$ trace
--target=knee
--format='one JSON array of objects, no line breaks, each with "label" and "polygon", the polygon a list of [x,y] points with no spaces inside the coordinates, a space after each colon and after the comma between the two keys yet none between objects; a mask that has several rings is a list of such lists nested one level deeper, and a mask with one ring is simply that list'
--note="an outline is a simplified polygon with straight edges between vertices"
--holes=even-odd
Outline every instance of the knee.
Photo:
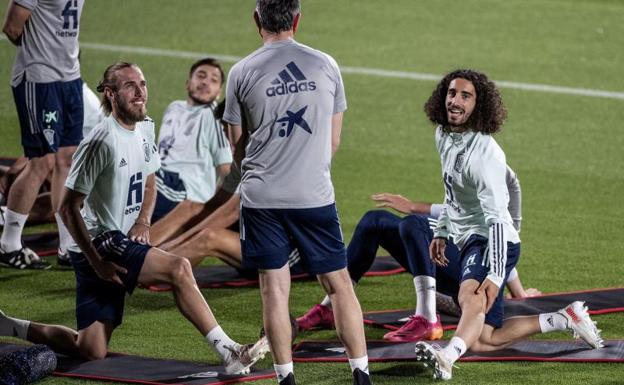
[{"label": "knee", "polygon": [[389,216],[394,215],[385,210],[371,210],[366,212],[361,219],[357,225],[358,230],[365,231],[377,228],[383,219]]},{"label": "knee", "polygon": [[99,346],[96,344],[84,344],[78,348],[81,356],[85,359],[90,361],[92,360],[96,360],[105,358],[107,354],[107,346]]},{"label": "knee", "polygon": [[181,257],[176,256],[170,264],[170,278],[172,283],[176,285],[188,283],[194,281],[191,263],[188,259]]},{"label": "knee", "polygon": [[218,232],[214,230],[216,229],[210,228],[206,228],[200,231],[200,238],[202,239],[204,243],[209,244],[213,244],[218,237]]},{"label": "knee", "polygon": [[462,313],[481,313],[485,314],[485,305],[486,303],[484,294],[476,294],[472,292],[470,293],[461,293],[458,299],[461,310],[462,308]]},{"label": "knee", "polygon": [[29,174],[34,177],[42,180],[46,178],[51,171],[53,170],[54,166],[54,157],[49,155],[42,157],[38,158],[34,158],[29,161],[28,170]]},{"label": "knee", "polygon": [[428,221],[425,217],[411,215],[403,218],[399,224],[399,230],[401,237],[413,235],[416,232],[424,232],[426,235],[430,229]]}]

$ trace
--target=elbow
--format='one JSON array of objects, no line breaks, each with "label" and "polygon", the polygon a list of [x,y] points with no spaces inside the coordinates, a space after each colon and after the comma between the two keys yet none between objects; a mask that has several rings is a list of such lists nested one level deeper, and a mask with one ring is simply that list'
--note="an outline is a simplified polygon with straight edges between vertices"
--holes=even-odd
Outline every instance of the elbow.
[{"label": "elbow", "polygon": [[332,154],[335,154],[337,151],[340,145],[340,139],[338,139],[334,138],[332,141]]},{"label": "elbow", "polygon": [[8,25],[5,25],[2,30],[9,40],[15,44],[17,44],[19,41],[21,37],[22,31],[16,28],[14,28]]}]

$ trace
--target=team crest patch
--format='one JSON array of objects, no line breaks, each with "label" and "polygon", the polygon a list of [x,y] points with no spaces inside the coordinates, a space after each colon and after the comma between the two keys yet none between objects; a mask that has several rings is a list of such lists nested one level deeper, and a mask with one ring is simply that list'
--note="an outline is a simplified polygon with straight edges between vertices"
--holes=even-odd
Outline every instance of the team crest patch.
[{"label": "team crest patch", "polygon": [[454,171],[458,173],[461,173],[463,169],[465,154],[464,150],[457,155],[454,165]]},{"label": "team crest patch", "polygon": [[43,130],[43,134],[46,140],[50,146],[53,146],[54,144],[54,140],[55,132],[53,129],[47,128]]},{"label": "team crest patch", "polygon": [[150,145],[146,142],[144,142],[143,145],[143,150],[145,159],[146,160],[144,161],[149,163],[151,159],[151,149]]}]

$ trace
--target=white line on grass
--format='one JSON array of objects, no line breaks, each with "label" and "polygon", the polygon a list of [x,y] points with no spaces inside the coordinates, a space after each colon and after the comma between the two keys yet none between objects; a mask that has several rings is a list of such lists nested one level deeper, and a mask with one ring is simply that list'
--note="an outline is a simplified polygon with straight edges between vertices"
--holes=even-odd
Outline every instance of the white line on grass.
[{"label": "white line on grass", "polygon": [[[118,52],[164,57],[198,59],[208,56],[213,57],[223,62],[232,63],[239,61],[241,57],[217,54],[210,54],[198,52],[159,49],[146,47],[104,44],[98,43],[81,42],[80,47],[84,48],[103,51]],[[583,96],[616,99],[624,100],[624,92],[618,92],[580,88],[576,88],[552,85],[527,83],[507,81],[496,81],[497,87],[510,89]],[[424,81],[438,81],[441,77],[440,75],[414,72],[397,71],[371,68],[341,66],[342,73],[393,78],[397,78]],[[0,40],[8,41],[3,35]]]}]

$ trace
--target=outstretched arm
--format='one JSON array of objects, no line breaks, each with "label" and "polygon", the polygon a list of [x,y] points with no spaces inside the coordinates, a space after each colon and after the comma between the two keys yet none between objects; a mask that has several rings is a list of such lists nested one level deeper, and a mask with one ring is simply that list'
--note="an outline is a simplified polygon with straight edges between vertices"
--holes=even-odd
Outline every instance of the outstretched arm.
[{"label": "outstretched arm", "polygon": [[371,196],[371,199],[376,202],[376,207],[386,207],[391,208],[403,214],[419,214],[430,215],[432,203],[422,202],[414,202],[398,194],[384,193],[379,193]]}]

